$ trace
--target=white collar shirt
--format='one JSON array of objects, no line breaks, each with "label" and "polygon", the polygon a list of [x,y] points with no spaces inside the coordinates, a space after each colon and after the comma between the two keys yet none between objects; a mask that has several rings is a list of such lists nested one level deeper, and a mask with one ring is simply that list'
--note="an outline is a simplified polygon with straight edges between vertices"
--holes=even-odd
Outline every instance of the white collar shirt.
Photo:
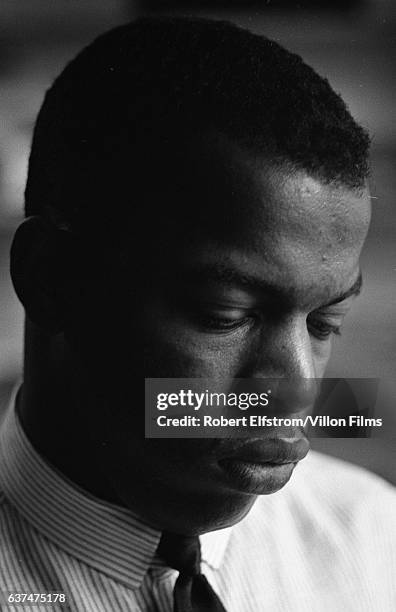
[{"label": "white collar shirt", "polygon": [[[296,469],[291,481],[281,492],[259,498],[245,519],[233,527],[201,535],[202,569],[228,612],[394,612],[396,605],[396,494],[393,488],[377,477],[342,462],[312,453]],[[71,610],[79,612],[171,612],[173,587],[178,573],[162,565],[156,554],[161,533],[131,511],[96,498],[67,479],[37,453],[23,432],[12,401],[3,416],[0,431],[0,590],[5,610],[21,610],[6,600],[14,594],[49,596],[58,594],[58,599],[25,600],[24,610]]]}]

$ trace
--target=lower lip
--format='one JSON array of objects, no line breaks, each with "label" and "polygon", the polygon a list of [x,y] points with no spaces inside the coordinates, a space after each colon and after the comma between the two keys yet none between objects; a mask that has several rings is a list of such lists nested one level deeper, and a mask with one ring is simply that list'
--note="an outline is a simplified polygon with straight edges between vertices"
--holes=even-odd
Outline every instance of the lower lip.
[{"label": "lower lip", "polygon": [[296,463],[286,463],[282,464],[266,463],[254,463],[238,459],[228,458],[219,461],[219,464],[232,488],[245,493],[258,495],[272,493],[280,489],[287,483],[291,476]]}]

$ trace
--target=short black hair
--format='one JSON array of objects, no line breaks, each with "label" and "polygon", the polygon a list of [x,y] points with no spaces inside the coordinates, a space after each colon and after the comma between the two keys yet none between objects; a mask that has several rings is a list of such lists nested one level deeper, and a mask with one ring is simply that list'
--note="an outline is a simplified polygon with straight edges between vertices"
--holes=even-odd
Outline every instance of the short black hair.
[{"label": "short black hair", "polygon": [[31,151],[26,192],[26,215],[41,214],[72,227],[89,226],[89,220],[98,215],[105,221],[115,216],[121,218],[120,200],[127,206],[125,189],[132,195],[143,159],[148,160],[158,143],[172,140],[172,134],[216,129],[247,149],[304,170],[326,182],[334,182],[353,188],[361,187],[368,175],[369,138],[364,129],[355,122],[340,96],[334,92],[326,79],[321,77],[299,57],[265,36],[255,34],[228,22],[197,18],[159,17],[140,19],[117,28],[99,37],[68,64],[47,93],[36,124]]}]

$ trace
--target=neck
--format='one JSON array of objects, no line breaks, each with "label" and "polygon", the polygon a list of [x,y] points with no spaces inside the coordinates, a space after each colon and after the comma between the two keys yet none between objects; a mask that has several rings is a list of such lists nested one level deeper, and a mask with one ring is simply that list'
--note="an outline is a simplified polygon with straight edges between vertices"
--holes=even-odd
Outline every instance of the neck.
[{"label": "neck", "polygon": [[63,335],[49,336],[28,320],[25,326],[25,347],[24,384],[18,400],[17,410],[23,428],[30,441],[37,451],[68,478],[95,496],[112,503],[121,504],[105,474],[100,469],[100,462],[89,437],[89,424],[84,419],[84,404],[93,400],[84,396],[84,387]]}]

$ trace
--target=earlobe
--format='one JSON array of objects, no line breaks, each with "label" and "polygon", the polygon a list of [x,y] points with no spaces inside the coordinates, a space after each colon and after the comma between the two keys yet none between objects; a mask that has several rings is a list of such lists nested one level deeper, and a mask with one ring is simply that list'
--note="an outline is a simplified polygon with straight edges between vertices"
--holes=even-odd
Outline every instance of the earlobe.
[{"label": "earlobe", "polygon": [[62,302],[62,293],[58,289],[63,285],[61,275],[65,268],[64,263],[67,249],[65,237],[58,235],[67,233],[57,229],[44,219],[38,216],[33,216],[28,218],[20,225],[15,234],[10,252],[10,268],[11,276],[15,290],[31,321],[49,333],[54,334],[64,331],[66,306]]}]

